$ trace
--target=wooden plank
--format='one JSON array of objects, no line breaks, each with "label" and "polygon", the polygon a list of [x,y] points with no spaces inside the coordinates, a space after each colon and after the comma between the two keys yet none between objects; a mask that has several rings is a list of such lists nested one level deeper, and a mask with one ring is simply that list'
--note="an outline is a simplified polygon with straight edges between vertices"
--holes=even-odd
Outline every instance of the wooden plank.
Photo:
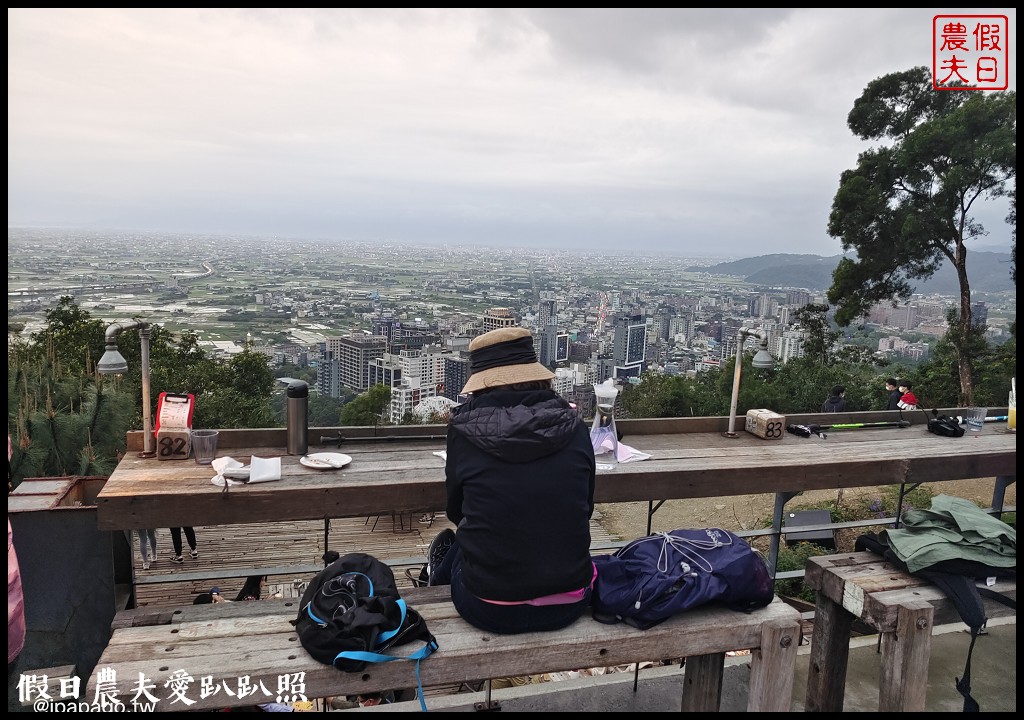
[{"label": "wooden plank", "polygon": [[926,601],[912,601],[899,608],[896,631],[881,634],[881,666],[879,682],[880,695],[879,712],[924,712],[928,681],[928,671],[933,624],[933,607]]},{"label": "wooden plank", "polygon": [[822,593],[817,594],[815,609],[815,618],[810,656],[808,662],[805,708],[806,712],[842,712],[843,708],[848,665],[850,633],[855,617],[839,604]]},{"label": "wooden plank", "polygon": [[681,711],[686,712],[716,712],[720,706],[724,668],[725,652],[686,657]]},{"label": "wooden plank", "polygon": [[[449,601],[412,594],[440,645],[439,652],[420,663],[419,670],[425,688],[481,679],[625,664],[644,660],[693,656],[757,647],[762,641],[762,624],[787,629],[794,645],[798,644],[799,612],[780,601],[748,614],[711,606],[684,613],[643,632],[624,624],[605,625],[586,617],[561,631],[515,635],[495,635],[475,629],[460,618]],[[240,677],[276,691],[279,676],[303,672],[307,697],[362,693],[416,686],[413,664],[401,662],[372,665],[357,673],[341,673],[310,658],[297,642],[294,631],[280,605],[266,604],[267,613],[249,617],[230,617],[174,623],[168,625],[118,629],[95,669],[114,669],[118,696],[129,700],[140,671],[155,684],[161,700],[157,710],[183,710],[181,703],[170,703],[163,686],[174,672],[183,671],[193,678],[191,710],[233,705],[223,694],[200,699],[196,688],[203,677],[215,685],[236,687]],[[397,647],[398,654],[409,652],[417,647]],[[94,693],[95,676],[86,693]],[[264,606],[263,602],[238,604]]]},{"label": "wooden plank", "polygon": [[[195,527],[200,555],[195,561],[185,553],[183,565],[174,564],[168,559],[171,543],[168,529],[157,529],[158,558],[148,570],[143,570],[136,537],[133,548],[136,605],[142,607],[169,607],[191,603],[197,594],[208,592],[213,585],[220,587],[223,598],[234,599],[248,575],[263,574],[270,576],[269,583],[286,592],[296,582],[309,582],[322,567],[324,521],[314,520]],[[443,514],[438,514],[431,526],[415,522],[409,532],[394,532],[390,517],[381,518],[375,531],[366,518],[335,519],[330,522],[329,547],[343,554],[356,551],[369,553],[392,567],[399,587],[404,590],[412,585],[403,572],[404,567],[417,567],[424,562],[428,546],[437,533],[444,529],[454,527]],[[595,519],[590,524],[592,541],[595,546],[610,545],[614,539]]]},{"label": "wooden plank", "polygon": [[788,712],[792,701],[792,689],[797,651],[800,641],[799,629],[795,632],[790,623],[780,617],[763,622],[761,627],[762,639],[752,653],[747,712]]},{"label": "wooden plank", "polygon": [[[899,570],[872,553],[861,552],[808,558],[806,580],[816,591],[815,623],[808,673],[806,711],[842,712],[849,650],[849,631],[856,618],[880,632],[881,658],[879,710],[885,712],[919,712],[924,710],[927,691],[927,677],[932,629],[936,622],[959,622],[959,614],[950,598],[942,591],[925,580]],[[993,617],[1015,614],[1015,610],[986,597],[986,611]],[[1016,580],[1000,580],[992,589],[1016,600]]]},{"label": "wooden plank", "polygon": [[[900,608],[920,600],[929,602],[942,622],[958,622],[960,617],[952,602],[944,592],[921,577],[902,572],[873,553],[861,552],[809,558],[806,564],[805,582],[818,593],[839,604],[856,617],[881,632],[890,632],[896,628]],[[1015,614],[1014,610],[994,600],[986,599],[986,608],[992,618]],[[999,580],[992,586],[993,590],[1015,600],[1016,596],[1016,584],[1014,580]]]}]

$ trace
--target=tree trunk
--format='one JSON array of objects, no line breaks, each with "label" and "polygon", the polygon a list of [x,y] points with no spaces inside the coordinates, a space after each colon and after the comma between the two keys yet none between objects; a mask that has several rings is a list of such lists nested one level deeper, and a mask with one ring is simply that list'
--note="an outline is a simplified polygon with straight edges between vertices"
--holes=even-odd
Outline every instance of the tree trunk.
[{"label": "tree trunk", "polygon": [[958,340],[956,347],[958,362],[958,370],[961,388],[960,398],[962,407],[973,405],[973,372],[970,352],[973,318],[971,304],[971,296],[966,267],[967,249],[959,242],[956,249],[955,266],[960,289],[960,307]]}]

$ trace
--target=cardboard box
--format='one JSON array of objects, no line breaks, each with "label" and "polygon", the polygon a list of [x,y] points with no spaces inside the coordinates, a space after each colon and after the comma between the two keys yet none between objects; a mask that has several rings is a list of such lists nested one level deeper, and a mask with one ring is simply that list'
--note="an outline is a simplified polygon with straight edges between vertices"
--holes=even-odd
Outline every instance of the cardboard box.
[{"label": "cardboard box", "polygon": [[785,436],[786,417],[768,409],[752,409],[747,412],[745,426],[746,431],[766,440],[780,440]]},{"label": "cardboard box", "polygon": [[156,452],[159,460],[179,460],[188,458],[191,451],[191,435],[194,400],[194,394],[176,394],[161,392],[158,399],[156,423]]}]

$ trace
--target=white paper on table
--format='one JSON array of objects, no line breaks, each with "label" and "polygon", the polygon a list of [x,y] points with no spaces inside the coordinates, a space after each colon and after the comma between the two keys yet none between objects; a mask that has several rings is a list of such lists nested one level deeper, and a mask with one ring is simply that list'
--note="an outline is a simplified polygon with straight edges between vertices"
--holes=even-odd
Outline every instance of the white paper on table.
[{"label": "white paper on table", "polygon": [[249,484],[263,482],[277,481],[281,479],[281,457],[263,458],[255,456],[251,456]]},{"label": "white paper on table", "polygon": [[[641,452],[632,447],[618,441],[615,453],[616,462],[620,463],[624,463],[644,460],[649,459],[652,455]],[[610,436],[603,439],[595,449],[595,454],[602,454],[597,452],[599,448],[601,452],[610,452],[612,449],[612,439]]]},{"label": "white paper on table", "polygon": [[217,486],[223,487],[226,483],[232,486],[242,484],[241,482],[229,479],[226,480],[223,476],[223,472],[228,469],[233,469],[243,467],[243,464],[233,458],[225,456],[216,458],[212,461],[211,465],[217,474],[211,479],[211,483]]}]

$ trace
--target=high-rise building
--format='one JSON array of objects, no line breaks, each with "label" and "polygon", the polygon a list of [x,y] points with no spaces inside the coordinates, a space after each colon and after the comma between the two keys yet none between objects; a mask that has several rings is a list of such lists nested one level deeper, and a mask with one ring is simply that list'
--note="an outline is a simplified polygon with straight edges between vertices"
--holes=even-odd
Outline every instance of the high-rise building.
[{"label": "high-rise building", "polygon": [[514,327],[518,324],[514,316],[509,308],[496,307],[487,309],[482,317],[482,326],[484,332],[506,327]]},{"label": "high-rise building", "polygon": [[381,315],[372,319],[372,329],[373,335],[378,335],[386,337],[389,343],[393,341],[396,329],[400,326],[399,320],[391,315]]},{"label": "high-rise building", "polygon": [[912,303],[896,308],[889,308],[889,314],[888,323],[901,329],[907,331],[914,329],[918,324],[916,304]]},{"label": "high-rise building", "polygon": [[320,394],[338,398],[343,394],[342,389],[347,388],[360,392],[369,388],[369,361],[382,357],[386,350],[387,340],[384,336],[361,335],[354,334],[344,337],[326,339],[323,359],[318,370],[317,389]]},{"label": "high-rise building", "polygon": [[407,414],[412,412],[416,405],[428,398],[436,396],[436,390],[434,385],[421,383],[420,379],[416,377],[406,377],[399,386],[392,388],[389,419],[392,424],[399,424]]},{"label": "high-rise building", "polygon": [[544,292],[541,296],[538,307],[537,325],[541,330],[557,323],[557,301],[550,293]]},{"label": "high-rise building", "polygon": [[469,359],[453,355],[445,355],[444,360],[444,386],[440,394],[454,401],[458,401],[460,392],[469,380]]},{"label": "high-rise building", "polygon": [[647,326],[643,316],[639,314],[627,314],[623,313],[616,316],[614,320],[614,335],[612,356],[616,365],[615,376],[620,377],[639,376],[642,372],[644,362],[646,354]]},{"label": "high-rise building", "polygon": [[384,353],[383,357],[371,359],[368,364],[368,382],[369,386],[381,384],[391,387],[397,387],[401,382],[403,373],[403,369],[396,357],[390,353]]},{"label": "high-rise building", "polygon": [[972,323],[976,328],[984,325],[987,323],[988,311],[986,303],[983,301],[977,301],[971,304],[972,316]]},{"label": "high-rise building", "polygon": [[802,290],[790,290],[786,292],[786,304],[799,309],[804,306],[811,303],[812,299],[809,292]]},{"label": "high-rise building", "polygon": [[772,354],[776,357],[783,363],[795,358],[802,357],[804,353],[803,343],[808,334],[802,330],[789,329],[781,333],[781,336],[777,337],[775,349]]}]

